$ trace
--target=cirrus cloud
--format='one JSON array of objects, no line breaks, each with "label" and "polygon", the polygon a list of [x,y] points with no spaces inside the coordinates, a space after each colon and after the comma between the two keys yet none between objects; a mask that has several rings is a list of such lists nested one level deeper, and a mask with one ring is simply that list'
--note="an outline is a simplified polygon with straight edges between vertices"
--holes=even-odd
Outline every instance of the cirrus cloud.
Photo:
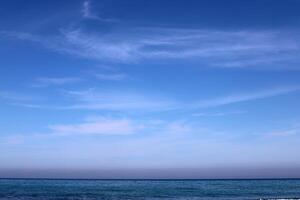
[{"label": "cirrus cloud", "polygon": [[61,30],[60,34],[49,36],[35,35],[27,33],[8,31],[1,31],[0,35],[39,43],[48,48],[57,52],[83,58],[109,62],[128,63],[138,63],[148,59],[156,60],[167,59],[196,60],[203,65],[212,67],[233,68],[277,69],[299,69],[300,63],[299,57],[300,53],[299,39],[297,30],[287,32],[283,31],[251,30],[214,30],[163,28],[136,28],[116,29],[107,33],[93,32],[80,29]]},{"label": "cirrus cloud", "polygon": [[109,119],[103,119],[101,120],[94,121],[92,122],[88,122],[77,124],[57,125],[53,125],[49,127],[55,134],[69,135],[70,134],[93,134],[98,135],[96,134],[105,135],[122,135],[135,134],[139,130],[143,127],[142,126],[134,123],[133,121],[125,119],[118,120],[114,119],[113,120]]}]

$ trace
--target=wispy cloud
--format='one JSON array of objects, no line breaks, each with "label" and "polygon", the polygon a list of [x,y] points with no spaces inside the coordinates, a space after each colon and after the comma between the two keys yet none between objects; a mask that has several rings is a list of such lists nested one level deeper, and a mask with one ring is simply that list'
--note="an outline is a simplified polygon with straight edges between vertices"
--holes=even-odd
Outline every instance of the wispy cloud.
[{"label": "wispy cloud", "polygon": [[300,134],[300,130],[298,129],[287,129],[289,130],[284,130],[271,132],[267,133],[267,136],[284,137],[293,136],[295,135],[299,135]]},{"label": "wispy cloud", "polygon": [[124,119],[120,120],[112,119],[105,119],[96,121],[77,124],[61,125],[53,125],[49,127],[55,134],[69,135],[70,134],[90,134],[109,135],[123,135],[134,134],[138,132],[142,127],[141,125],[137,124],[130,120]]},{"label": "wispy cloud", "polygon": [[52,78],[42,77],[41,78],[37,78],[35,82],[32,86],[37,87],[45,87],[53,85],[60,85],[76,83],[82,81],[82,79],[81,78],[71,77],[56,78]]},{"label": "wispy cloud", "polygon": [[1,136],[0,139],[0,144],[5,145],[19,145],[24,143],[24,136],[20,135],[12,135],[10,136]]},{"label": "wispy cloud", "polygon": [[165,132],[175,134],[185,134],[190,133],[197,130],[195,127],[193,127],[190,125],[186,123],[180,122],[171,122],[166,125]]},{"label": "wispy cloud", "polygon": [[10,105],[23,107],[28,108],[33,108],[46,109],[44,108],[52,109],[56,109],[56,107],[48,106],[46,106],[38,104],[30,103],[32,104],[28,103],[21,103],[17,102],[19,103],[10,103]]},{"label": "wispy cloud", "polygon": [[84,1],[82,7],[82,14],[84,18],[97,18],[97,16],[95,16],[92,12],[91,14],[90,1]]},{"label": "wispy cloud", "polygon": [[96,32],[89,32],[78,29],[72,30],[63,30],[60,35],[48,38],[44,38],[25,33],[9,32],[1,31],[2,35],[13,37],[24,40],[28,40],[41,43],[47,47],[59,52],[82,57],[104,61],[129,63],[127,62],[140,62],[146,59],[195,59],[200,63],[206,66],[214,67],[233,68],[242,68],[246,67],[262,69],[298,69],[300,62],[299,56],[300,52],[298,32],[294,31],[287,32],[255,30],[242,31],[222,30],[181,29],[160,28],[130,28],[125,29],[115,29],[108,34]]},{"label": "wispy cloud", "polygon": [[5,37],[10,37],[22,40],[26,40],[34,42],[41,42],[39,43],[43,42],[40,40],[43,39],[39,36],[28,33],[22,32],[11,31],[7,31],[1,30],[0,32],[0,36]]},{"label": "wispy cloud", "polygon": [[34,97],[31,95],[24,94],[16,92],[8,91],[0,91],[0,100],[1,98],[4,99],[8,100],[21,101],[29,101],[34,99],[37,97]]},{"label": "wispy cloud", "polygon": [[[70,103],[67,105],[56,106],[46,105],[40,105],[23,103],[15,103],[12,105],[34,108],[61,109],[71,109],[94,110],[101,110],[123,112],[135,112],[140,111],[147,112],[145,111],[157,112],[181,110],[187,110],[189,111],[204,108],[215,107],[238,103],[251,101],[278,96],[300,91],[300,86],[289,86],[281,87],[272,88],[250,92],[239,93],[230,95],[226,95],[219,97],[202,100],[196,100],[188,102],[182,102],[171,99],[173,98],[168,98],[152,95],[144,95],[142,94],[123,91],[124,92],[116,91],[102,91],[92,88],[86,90],[74,91],[64,91],[64,96]],[[233,111],[229,112],[201,113],[194,113],[193,116],[221,116],[239,114],[245,113],[243,111]]]},{"label": "wispy cloud", "polygon": [[91,1],[87,0],[85,0],[84,2],[83,0],[82,8],[81,13],[82,11],[82,17],[88,19],[97,20],[105,22],[116,22],[116,20],[114,19],[112,19],[100,17],[95,13],[94,13],[92,8],[91,5]]},{"label": "wispy cloud", "polygon": [[231,115],[238,115],[246,113],[246,111],[239,110],[237,111],[231,111],[219,112],[203,113],[205,112],[200,113],[196,113],[192,114],[193,116],[198,117],[219,117]]},{"label": "wispy cloud", "polygon": [[177,134],[188,134],[198,132],[207,132],[208,130],[201,129],[194,124],[187,122],[183,121],[157,120],[151,119],[151,120],[127,118],[126,119],[114,118],[109,118],[101,116],[91,116],[86,118],[85,117],[85,121],[80,123],[74,124],[52,125],[48,127],[52,133],[57,134],[64,135],[89,134],[118,135],[141,134],[149,133],[154,135],[159,134],[170,134],[175,136]]},{"label": "wispy cloud", "polygon": [[176,103],[172,101],[165,98],[153,97],[146,96],[141,94],[137,94],[129,92],[108,92],[98,91],[95,89],[88,89],[90,90],[78,91],[68,91],[66,94],[69,98],[73,99],[76,103],[72,105],[64,107],[64,109],[92,109],[122,111],[131,111],[144,110],[142,111],[150,110],[155,111],[153,110],[159,111],[173,109]]},{"label": "wispy cloud", "polygon": [[176,102],[167,98],[156,96],[123,91],[102,91],[92,88],[91,89],[76,91],[61,91],[59,95],[63,102],[68,102],[68,104],[61,104],[53,105],[50,103],[44,103],[33,101],[26,101],[16,100],[15,97],[10,97],[10,99],[14,98],[15,101],[11,102],[10,104],[15,106],[19,106],[29,108],[47,109],[66,110],[97,110],[119,112],[133,112],[137,113],[142,112],[161,112],[169,110],[174,110],[178,105]]},{"label": "wispy cloud", "polygon": [[300,86],[294,86],[292,87],[284,87],[274,88],[266,90],[257,91],[248,93],[244,93],[232,95],[224,96],[225,97],[214,98],[206,100],[200,101],[192,106],[195,107],[210,107],[226,105],[236,103],[243,102],[260,99],[276,96],[298,91],[300,90]]},{"label": "wispy cloud", "polygon": [[94,75],[96,76],[95,77],[100,80],[114,81],[118,81],[123,80],[128,76],[126,74],[122,73],[110,74],[98,73]]}]

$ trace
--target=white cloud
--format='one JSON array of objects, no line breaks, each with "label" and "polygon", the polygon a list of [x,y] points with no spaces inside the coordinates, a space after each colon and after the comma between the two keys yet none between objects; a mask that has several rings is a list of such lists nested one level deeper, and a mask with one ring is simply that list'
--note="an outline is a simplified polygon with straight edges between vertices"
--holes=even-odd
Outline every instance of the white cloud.
[{"label": "white cloud", "polygon": [[271,132],[266,135],[270,136],[276,136],[283,137],[296,135],[300,133],[300,131],[296,129],[289,129],[291,130],[287,130],[277,131]]},{"label": "white cloud", "polygon": [[124,79],[128,76],[127,75],[122,73],[114,74],[108,74],[99,73],[95,74],[95,77],[100,80],[116,81],[119,81]]},{"label": "white cloud", "polygon": [[18,101],[12,102],[11,105],[24,107],[31,108],[46,109],[69,110],[75,109],[84,110],[100,110],[104,111],[127,112],[133,112],[137,113],[142,112],[161,112],[169,110],[174,110],[178,105],[176,102],[169,99],[151,95],[151,96],[142,94],[125,91],[101,91],[91,88],[92,89],[77,91],[63,91],[63,97],[59,96],[70,103],[63,105],[58,105],[44,104],[33,102],[26,102],[26,103]]},{"label": "white cloud", "polygon": [[0,98],[8,100],[21,101],[29,101],[35,99],[36,99],[36,97],[31,95],[19,93],[20,92],[6,91],[0,91]]},{"label": "white cloud", "polygon": [[95,13],[92,11],[91,2],[92,1],[86,0],[84,2],[83,0],[82,8],[81,13],[82,11],[82,17],[88,19],[97,20],[105,22],[114,22],[117,20],[113,19],[105,18],[100,17]]},{"label": "white cloud", "polygon": [[240,68],[247,67],[261,69],[299,69],[300,63],[299,55],[300,55],[299,37],[296,31],[285,32],[256,30],[240,31],[235,31],[231,30],[225,31],[212,30],[190,29],[147,28],[149,29],[136,28],[128,29],[115,29],[109,33],[89,32],[83,31],[79,29],[73,30],[63,30],[61,34],[51,38],[45,38],[24,33],[1,31],[2,35],[9,36],[24,40],[28,40],[41,43],[47,47],[58,52],[91,59],[95,59],[103,61],[127,63],[132,62],[139,62],[146,59],[197,59],[198,62],[206,66],[230,68]]},{"label": "white cloud", "polygon": [[90,1],[84,1],[82,7],[82,14],[84,18],[94,18],[98,16],[95,16],[95,15],[91,13],[90,6]]},{"label": "white cloud", "polygon": [[167,124],[166,128],[166,132],[168,133],[177,134],[182,134],[191,133],[193,130],[194,132],[196,128],[189,125],[185,123],[181,122],[175,122]]},{"label": "white cloud", "polygon": [[43,78],[38,78],[36,79],[36,83],[33,84],[34,87],[44,87],[52,85],[61,85],[74,83],[82,81],[82,79],[74,77],[69,77],[57,78],[53,78],[41,77]]},{"label": "white cloud", "polygon": [[26,40],[34,42],[42,43],[42,38],[39,36],[28,33],[23,32],[9,31],[2,31],[4,30],[0,31],[0,35],[6,37],[10,37],[22,40]]},{"label": "white cloud", "polygon": [[[256,100],[284,95],[290,93],[300,91],[300,86],[287,86],[285,87],[279,87],[249,92],[239,93],[231,95],[224,95],[224,96],[197,101],[196,100],[188,102],[181,102],[174,100],[153,95],[146,95],[138,93],[134,93],[127,91],[100,91],[92,88],[87,90],[75,91],[65,91],[64,95],[70,103],[67,105],[56,105],[58,106],[32,104],[28,103],[15,103],[12,105],[34,108],[59,109],[71,109],[94,110],[125,112],[158,112],[180,110],[187,110],[191,111],[197,109],[212,107],[216,107],[225,105]],[[221,116],[245,113],[242,111],[231,111],[233,112],[197,113],[193,114],[193,116]],[[1,92],[0,97],[1,99]]]},{"label": "white cloud", "polygon": [[225,97],[214,98],[206,100],[200,101],[199,102],[194,104],[192,107],[210,107],[226,105],[236,103],[254,100],[266,98],[276,96],[293,92],[298,91],[300,90],[300,86],[295,86],[291,87],[284,87],[274,88],[266,90],[256,91],[252,93],[244,93],[232,95],[224,96]]},{"label": "white cloud", "polygon": [[77,124],[61,125],[54,125],[50,126],[50,129],[56,134],[61,134],[65,135],[72,134],[95,134],[114,135],[123,135],[134,134],[138,132],[141,128],[141,126],[137,124],[136,124],[130,120],[123,119],[121,120],[108,119],[105,119],[96,121]]},{"label": "white cloud", "polygon": [[112,38],[108,38],[103,35],[86,34],[79,30],[75,30],[71,31],[63,31],[61,39],[62,45],[60,44],[54,47],[57,50],[61,52],[82,57],[101,60],[107,60],[115,62],[128,62],[136,60],[136,52],[138,51],[138,47],[136,44],[130,43],[126,41],[122,42],[112,42],[115,40]]},{"label": "white cloud", "polygon": [[110,135],[123,135],[136,134],[138,133],[148,135],[144,133],[156,135],[175,135],[173,136],[184,134],[199,133],[201,132],[206,133],[210,132],[208,130],[201,128],[194,124],[190,123],[186,121],[178,121],[147,119],[126,118],[126,119],[111,117],[110,118],[102,116],[87,116],[82,123],[72,124],[53,125],[49,126],[52,133],[61,135],[92,134],[99,135],[97,134]]},{"label": "white cloud", "polygon": [[139,110],[144,111],[160,111],[174,109],[176,103],[167,99],[156,97],[150,96],[146,96],[129,92],[108,92],[98,91],[94,89],[91,89],[83,91],[68,91],[66,94],[76,102],[72,105],[64,107],[64,109],[96,109],[103,110],[126,111],[135,111]]},{"label": "white cloud", "polygon": [[300,128],[299,123],[294,123],[296,124],[289,125],[291,126],[283,129],[273,130],[268,132],[263,135],[269,137],[270,137],[274,138],[272,137],[287,137],[296,136],[300,136]]},{"label": "white cloud", "polygon": [[11,135],[9,136],[1,136],[0,139],[0,144],[7,145],[19,145],[24,143],[24,136],[20,135]]},{"label": "white cloud", "polygon": [[208,113],[196,113],[192,114],[193,116],[198,117],[219,117],[231,115],[237,115],[246,113],[246,111],[239,110],[237,111],[218,112]]},{"label": "white cloud", "polygon": [[53,107],[39,105],[39,104],[22,103],[11,103],[10,105],[23,107],[28,108],[35,108],[44,109],[46,108],[53,109]]}]

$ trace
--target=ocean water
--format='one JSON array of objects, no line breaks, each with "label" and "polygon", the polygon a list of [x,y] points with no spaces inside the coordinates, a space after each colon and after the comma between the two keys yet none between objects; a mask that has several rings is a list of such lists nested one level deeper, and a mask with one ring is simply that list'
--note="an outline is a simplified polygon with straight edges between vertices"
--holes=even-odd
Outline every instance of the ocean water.
[{"label": "ocean water", "polygon": [[94,200],[98,199],[102,200],[119,199],[181,199],[179,200],[188,199],[192,200],[203,199],[213,200],[234,199],[300,199],[300,180],[45,180],[41,179],[37,180],[23,179],[0,179],[0,200],[8,200],[12,199],[19,200],[52,200],[56,199],[61,200]]}]

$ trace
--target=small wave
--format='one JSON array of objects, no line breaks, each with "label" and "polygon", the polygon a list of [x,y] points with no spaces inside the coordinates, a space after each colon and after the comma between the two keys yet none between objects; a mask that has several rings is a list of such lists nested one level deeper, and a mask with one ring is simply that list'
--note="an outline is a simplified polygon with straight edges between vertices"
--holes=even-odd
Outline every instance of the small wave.
[{"label": "small wave", "polygon": [[258,199],[261,200],[300,200],[300,198],[260,198],[262,199]]}]

